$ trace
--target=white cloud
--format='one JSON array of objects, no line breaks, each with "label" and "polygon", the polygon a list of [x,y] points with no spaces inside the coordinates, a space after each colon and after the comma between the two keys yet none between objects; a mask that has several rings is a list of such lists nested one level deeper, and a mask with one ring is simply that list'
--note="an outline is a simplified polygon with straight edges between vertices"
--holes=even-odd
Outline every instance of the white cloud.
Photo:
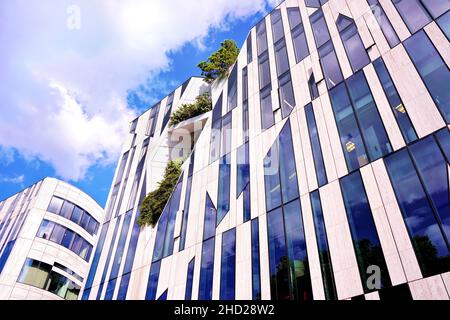
[{"label": "white cloud", "polygon": [[8,183],[17,184],[21,184],[24,182],[25,178],[24,174],[19,176],[14,177],[0,176],[0,183]]},{"label": "white cloud", "polygon": [[[83,180],[89,167],[95,164],[110,164],[116,161],[121,148],[122,137],[128,126],[128,122],[136,113],[126,105],[126,92],[145,82],[170,66],[168,53],[179,49],[188,42],[201,44],[212,28],[221,28],[236,19],[244,18],[265,10],[269,0],[77,0],[16,0],[0,2],[0,42],[2,46],[0,53],[0,145],[5,150],[15,148],[28,159],[40,159],[50,163],[61,177],[70,180]],[[80,9],[80,30],[67,29],[68,18],[73,23],[73,10],[68,15],[67,10],[72,5]]]}]

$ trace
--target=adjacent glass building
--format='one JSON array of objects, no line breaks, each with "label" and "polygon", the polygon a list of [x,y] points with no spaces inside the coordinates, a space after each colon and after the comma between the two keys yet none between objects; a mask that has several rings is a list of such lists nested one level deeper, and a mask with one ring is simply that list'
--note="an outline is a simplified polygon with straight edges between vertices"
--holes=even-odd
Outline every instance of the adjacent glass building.
[{"label": "adjacent glass building", "polygon": [[[450,1],[406,0],[315,0],[286,0],[252,28],[229,77],[215,82],[209,87],[198,78],[192,78],[133,122],[127,137],[107,204],[105,222],[99,229],[100,238],[82,294],[82,299],[291,300],[298,301],[348,299],[450,299],[450,193],[449,189],[450,141],[450,44]],[[186,158],[182,174],[155,228],[138,226],[139,206],[143,198],[154,189],[168,160],[179,157]],[[167,125],[171,112],[205,91],[210,91],[214,108],[211,112],[171,127]],[[47,237],[45,221],[41,237]],[[33,261],[27,261],[26,266],[34,266]]]},{"label": "adjacent glass building", "polygon": [[78,300],[89,270],[92,259],[92,253],[97,244],[102,223],[104,218],[104,211],[96,202],[83,192],[64,182],[51,178],[47,178],[0,203],[0,299],[27,300]]}]

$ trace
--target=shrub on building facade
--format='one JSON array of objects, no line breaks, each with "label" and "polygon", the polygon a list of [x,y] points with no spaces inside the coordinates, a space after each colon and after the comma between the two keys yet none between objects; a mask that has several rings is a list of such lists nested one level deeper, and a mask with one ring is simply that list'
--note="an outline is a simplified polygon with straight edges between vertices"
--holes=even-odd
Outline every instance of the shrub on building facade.
[{"label": "shrub on building facade", "polygon": [[191,104],[183,104],[180,108],[173,112],[170,118],[169,126],[174,126],[186,120],[197,116],[203,114],[212,110],[212,104],[210,94],[207,92],[197,97],[195,102]]},{"label": "shrub on building facade", "polygon": [[181,174],[181,167],[183,163],[181,160],[168,161],[163,178],[159,183],[157,188],[146,196],[140,207],[140,215],[137,223],[141,226],[149,225],[153,227],[157,224],[158,220],[162,213],[166,204],[168,201],[176,185]]}]

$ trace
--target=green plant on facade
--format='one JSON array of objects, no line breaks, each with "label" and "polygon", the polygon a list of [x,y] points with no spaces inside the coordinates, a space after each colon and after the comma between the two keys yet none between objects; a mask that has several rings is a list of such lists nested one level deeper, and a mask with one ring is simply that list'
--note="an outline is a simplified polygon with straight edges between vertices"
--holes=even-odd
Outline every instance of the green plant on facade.
[{"label": "green plant on facade", "polygon": [[141,226],[149,225],[153,227],[157,224],[158,220],[162,213],[166,204],[168,201],[178,181],[181,174],[181,169],[183,162],[182,160],[170,160],[165,169],[164,177],[158,184],[157,188],[146,196],[140,207],[140,215],[138,219],[138,224]]},{"label": "green plant on facade", "polygon": [[169,126],[174,126],[186,120],[197,116],[203,114],[212,110],[212,103],[211,98],[208,92],[197,97],[195,102],[191,104],[184,104],[174,112],[171,114],[170,119]]},{"label": "green plant on facade", "polygon": [[230,67],[235,63],[239,54],[239,49],[236,44],[235,40],[226,40],[221,43],[221,47],[215,52],[211,54],[207,61],[203,61],[198,64],[198,67],[202,70],[202,74],[205,78],[205,82],[210,83],[214,82],[217,78],[222,79],[228,76],[228,72]]}]

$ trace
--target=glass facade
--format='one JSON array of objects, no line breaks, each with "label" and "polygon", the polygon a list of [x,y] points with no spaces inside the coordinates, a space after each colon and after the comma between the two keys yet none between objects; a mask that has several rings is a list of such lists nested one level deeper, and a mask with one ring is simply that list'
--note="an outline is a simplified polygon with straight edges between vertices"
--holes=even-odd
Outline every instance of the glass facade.
[{"label": "glass facade", "polygon": [[198,300],[212,300],[213,270],[214,272],[214,258],[215,238],[213,237],[203,242],[202,252],[201,259],[201,265],[200,276],[199,287]]},{"label": "glass facade", "polygon": [[409,117],[406,109],[398,93],[387,69],[384,63],[382,58],[378,58],[373,64],[384,91],[388,100],[406,143],[410,143],[417,140],[417,135]]},{"label": "glass facade", "polygon": [[48,291],[66,300],[77,300],[80,292],[80,286],[61,274],[53,270],[53,266],[43,262],[27,258],[18,278],[17,282]]},{"label": "glass facade", "polygon": [[192,291],[194,274],[195,262],[195,258],[190,261],[188,266],[187,277],[185,293],[185,300],[192,300]]},{"label": "glass facade", "polygon": [[66,200],[56,197],[52,197],[47,211],[53,213],[71,221],[79,225],[92,235],[95,235],[98,231],[100,225],[98,221],[83,209]]},{"label": "glass facade", "polygon": [[363,73],[359,72],[351,77],[345,82],[330,91],[330,96],[341,140],[342,146],[349,170],[352,171],[368,163],[369,159],[373,161],[393,151],[392,147],[388,138],[373,98]]},{"label": "glass facade", "polygon": [[312,104],[310,104],[305,107],[306,118],[307,120],[309,134],[313,155],[315,166],[317,181],[319,186],[323,186],[328,182],[325,170],[325,167],[319,137],[317,128],[315,118],[314,112]]},{"label": "glass facade", "polygon": [[415,143],[406,149],[401,150],[385,158],[385,163],[407,228],[421,268],[425,277],[450,270],[449,221],[449,199],[448,160],[444,153],[449,151],[449,146],[440,142],[445,135],[448,141],[450,134],[447,129],[443,129],[434,136],[430,136]]},{"label": "glass facade", "polygon": [[326,231],[319,191],[317,190],[310,194],[312,211],[314,220],[315,232],[319,253],[324,290],[326,299],[329,300],[336,300],[337,296],[331,259],[330,252],[328,244],[328,239]]},{"label": "glass facade", "polygon": [[252,300],[261,300],[261,280],[260,259],[260,247],[259,240],[260,242],[259,233],[259,219],[258,218],[251,220],[251,244],[252,274]]},{"label": "glass facade", "polygon": [[[399,229],[405,227],[410,237],[403,245],[413,249],[424,278],[450,271],[450,189],[449,185],[450,133],[442,120],[421,113],[419,101],[426,101],[427,95],[435,101],[427,108],[436,108],[447,123],[450,116],[449,75],[446,47],[442,41],[449,33],[448,1],[422,0],[363,1],[368,10],[357,18],[351,4],[345,14],[329,11],[336,3],[323,6],[327,1],[307,0],[298,7],[294,3],[276,8],[252,29],[237,63],[230,67],[228,76],[210,87],[214,103],[210,121],[202,122],[202,128],[209,137],[196,141],[195,173],[193,152],[152,233],[151,247],[138,245],[139,234],[150,231],[136,223],[145,189],[137,201],[139,187],[156,183],[153,173],[156,152],[165,137],[152,139],[159,111],[150,110],[139,123],[148,122],[146,129],[136,122],[130,140],[144,143],[136,173],[128,179],[133,147],[127,146],[118,162],[117,185],[111,187],[110,209],[119,218],[109,250],[101,243],[102,259],[96,253],[93,260],[95,270],[100,259],[105,265],[96,272],[103,279],[93,286],[91,272],[83,298],[99,285],[97,296],[103,299],[143,299],[136,287],[132,271],[145,265],[149,271],[146,298],[153,300],[179,299],[196,300],[270,299],[307,301],[315,298],[365,300],[368,292],[383,300],[408,300],[430,294],[397,282],[418,270],[414,257],[405,264],[398,241]],[[84,239],[67,228],[56,227],[49,221],[39,229],[39,237],[60,243],[76,252],[82,251]],[[82,209],[54,198],[48,209],[90,230],[95,230],[95,224],[85,216]],[[416,69],[425,90],[408,89],[398,78],[402,66]],[[350,230],[349,238],[342,237],[335,225],[334,206],[345,208],[340,227]],[[176,106],[173,92],[161,106],[162,117],[167,118]],[[353,268],[339,258],[341,248],[357,259]],[[135,257],[143,254],[144,248],[152,251],[150,261],[137,260],[142,265],[133,267]],[[380,228],[382,206],[388,215],[390,229]],[[391,219],[389,210],[398,206],[404,220]],[[379,268],[380,286],[370,286],[374,269]],[[410,58],[395,62],[396,52],[405,50]],[[400,254],[401,261],[390,257],[390,251],[393,245]],[[8,229],[19,218],[13,217],[1,222]],[[373,172],[374,181],[366,181],[365,169]],[[304,113],[306,128],[300,128],[297,123]],[[134,211],[123,210],[122,197]],[[436,285],[432,292],[448,295]],[[369,182],[376,182],[379,188],[369,187]],[[358,281],[345,281],[348,274]],[[394,191],[390,198],[384,187]],[[383,170],[387,171],[388,180],[383,179]],[[347,296],[349,292],[358,292],[358,296]],[[436,24],[421,30],[434,20]],[[202,82],[200,92],[208,86]],[[240,281],[245,274],[248,281]]]},{"label": "glass facade", "polygon": [[220,300],[234,300],[235,296],[236,260],[236,229],[232,229],[222,234],[221,269],[220,282]]},{"label": "glass facade", "polygon": [[301,61],[309,55],[309,49],[302,20],[299,8],[288,8],[287,10],[290,27],[296,60],[297,63]]},{"label": "glass facade", "polygon": [[427,88],[445,120],[448,124],[450,121],[450,92],[447,85],[450,81],[450,72],[449,68],[445,63],[423,30],[404,41],[404,45],[409,55]]},{"label": "glass facade", "polygon": [[[340,183],[345,206],[356,255],[361,278],[363,287],[365,292],[369,292],[378,289],[391,286],[389,274],[374,221],[360,173],[357,171],[341,179]],[[369,275],[371,274],[369,271],[372,266],[376,267],[380,272],[381,279],[380,284],[381,288],[369,287],[370,282]]]},{"label": "glass facade", "polygon": [[90,260],[91,253],[93,248],[91,244],[81,236],[76,233],[72,230],[54,222],[47,220],[43,220],[36,235],[37,238],[41,238],[58,244],[70,250],[86,261]]}]

